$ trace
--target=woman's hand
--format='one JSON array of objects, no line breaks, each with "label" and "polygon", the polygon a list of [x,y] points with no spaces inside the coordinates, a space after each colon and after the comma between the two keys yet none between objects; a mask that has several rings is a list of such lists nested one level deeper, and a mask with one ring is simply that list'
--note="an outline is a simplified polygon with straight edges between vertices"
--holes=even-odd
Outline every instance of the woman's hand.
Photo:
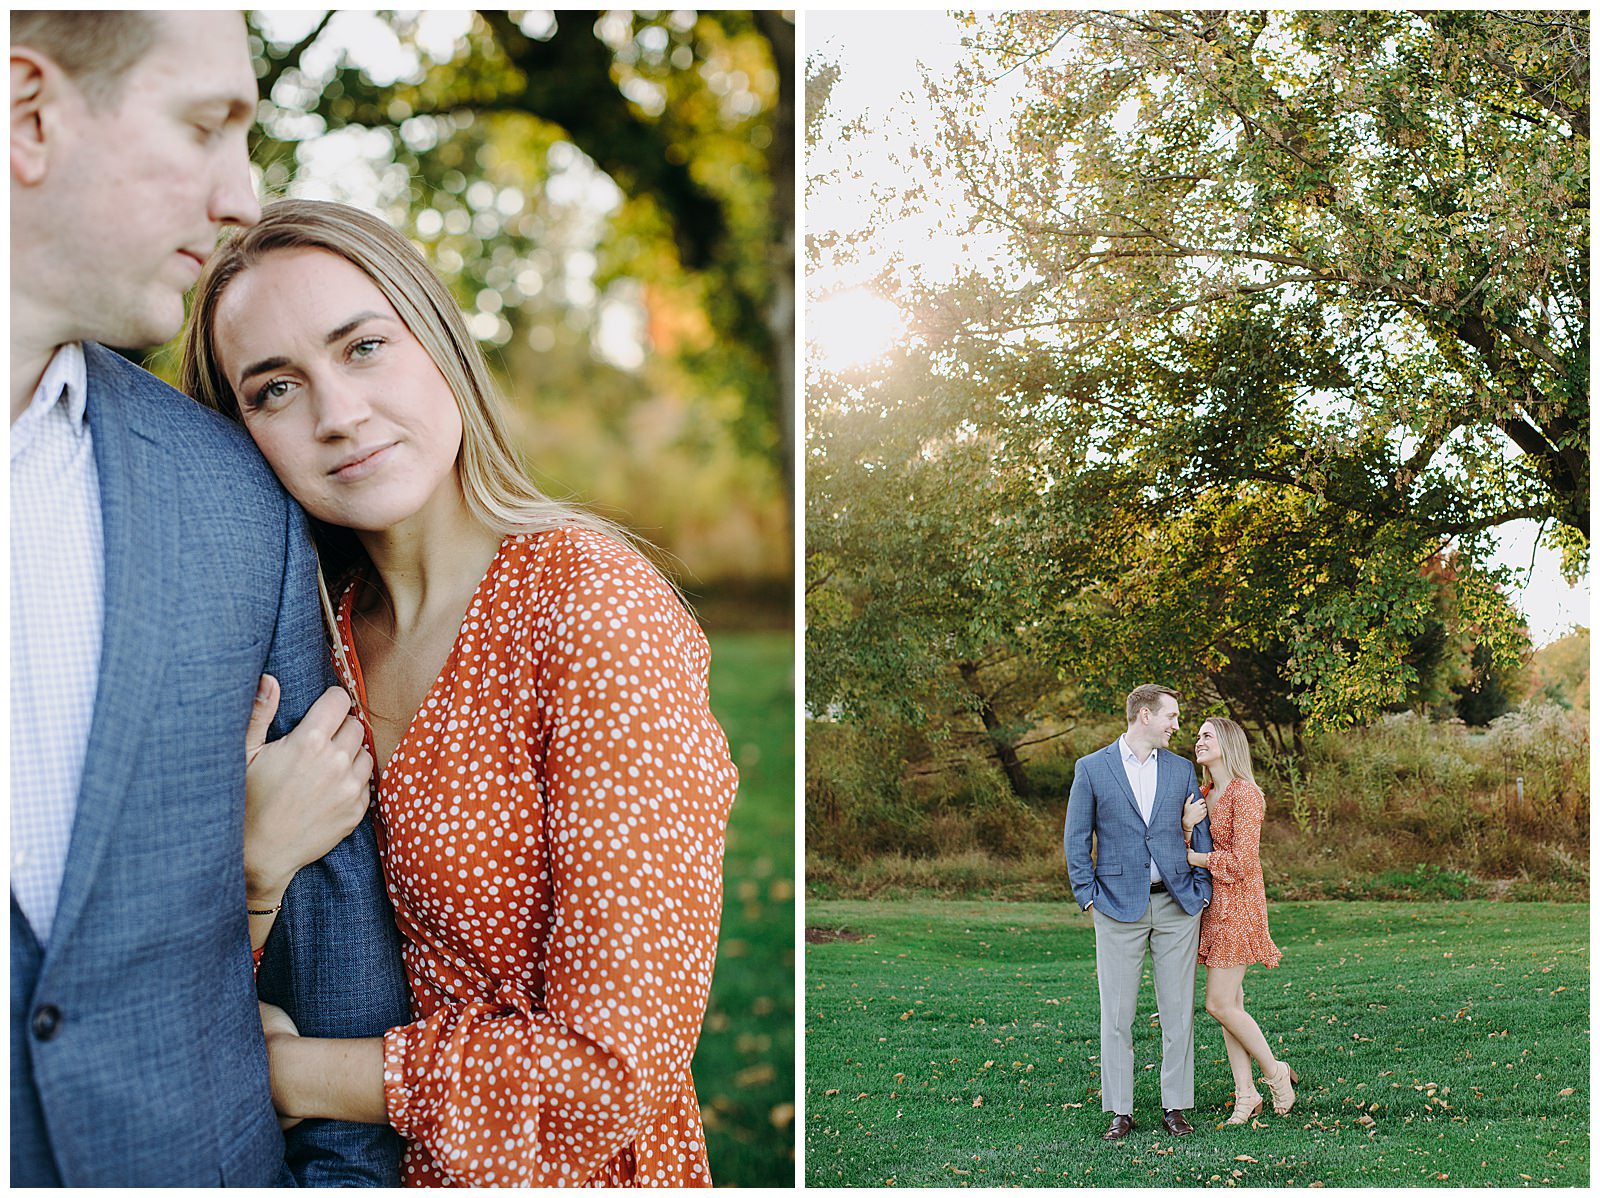
[{"label": "woman's hand", "polygon": [[1210,854],[1197,852],[1192,849],[1188,849],[1186,856],[1187,860],[1192,867],[1203,868],[1208,868],[1209,864]]},{"label": "woman's hand", "polygon": [[264,1002],[258,1002],[267,1049],[273,1101],[275,1108],[280,1112],[278,1122],[284,1131],[302,1121],[298,1118],[292,1118],[282,1113],[287,1104],[281,1089],[282,1071],[275,1063],[275,1048],[281,1048],[285,1041],[299,1038],[298,1030],[291,1017],[280,1008]]},{"label": "woman's hand", "polygon": [[1191,794],[1185,801],[1182,816],[1182,826],[1186,835],[1208,816],[1208,811],[1203,797],[1197,798]]},{"label": "woman's hand", "polygon": [[299,868],[322,857],[356,828],[367,810],[373,763],[364,746],[362,726],[352,711],[349,695],[341,688],[331,688],[312,705],[296,729],[269,745],[265,737],[278,706],[281,690],[275,678],[263,675],[246,736],[247,784],[245,830],[245,864],[247,895],[251,905],[276,906]]}]

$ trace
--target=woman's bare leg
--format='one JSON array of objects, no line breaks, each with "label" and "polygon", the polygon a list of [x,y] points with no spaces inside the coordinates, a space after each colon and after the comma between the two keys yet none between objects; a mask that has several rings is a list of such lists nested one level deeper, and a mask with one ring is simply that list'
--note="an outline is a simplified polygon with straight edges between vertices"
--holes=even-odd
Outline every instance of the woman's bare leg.
[{"label": "woman's bare leg", "polygon": [[1254,1093],[1259,1094],[1254,1082],[1250,1055],[1225,1026],[1222,1029],[1230,1067],[1235,1084],[1235,1099]]},{"label": "woman's bare leg", "polygon": [[[1277,1061],[1254,1019],[1245,1011],[1242,998],[1242,982],[1247,966],[1223,967],[1207,967],[1206,1011],[1222,1025],[1229,1044],[1230,1066],[1234,1063],[1232,1043],[1236,1042],[1247,1056],[1259,1064],[1264,1074],[1273,1074],[1277,1068]],[[1236,1065],[1234,1071],[1237,1083],[1239,1073]]]}]

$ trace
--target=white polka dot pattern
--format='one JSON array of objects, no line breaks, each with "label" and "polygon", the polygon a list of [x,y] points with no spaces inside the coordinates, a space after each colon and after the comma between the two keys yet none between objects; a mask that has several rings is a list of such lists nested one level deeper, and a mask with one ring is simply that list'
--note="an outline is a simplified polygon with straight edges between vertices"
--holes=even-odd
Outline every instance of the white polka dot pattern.
[{"label": "white polka dot pattern", "polygon": [[[385,769],[379,788],[382,864],[402,936],[415,1022],[385,1036],[385,1093],[391,1123],[407,1141],[406,1185],[710,1185],[702,1128],[689,1068],[705,1009],[716,949],[725,825],[738,778],[707,702],[708,649],[703,634],[656,571],[633,550],[587,530],[508,537],[472,599],[451,657]],[[349,590],[340,603],[341,632],[354,663]]]}]

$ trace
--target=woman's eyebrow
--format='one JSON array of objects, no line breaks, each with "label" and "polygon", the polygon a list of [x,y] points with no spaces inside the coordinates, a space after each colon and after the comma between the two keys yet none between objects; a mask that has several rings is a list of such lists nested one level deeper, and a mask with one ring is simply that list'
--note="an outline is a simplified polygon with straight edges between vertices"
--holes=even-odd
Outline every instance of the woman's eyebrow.
[{"label": "woman's eyebrow", "polygon": [[[328,333],[325,338],[325,345],[332,345],[369,320],[387,318],[381,313],[368,310],[357,314]],[[274,356],[259,361],[244,370],[240,376],[241,383],[258,374],[282,368],[289,364],[289,359],[282,356]]]},{"label": "woman's eyebrow", "polygon": [[384,319],[383,314],[368,310],[360,313],[345,322],[327,334],[324,344],[331,345],[353,331],[368,320],[379,319]]}]

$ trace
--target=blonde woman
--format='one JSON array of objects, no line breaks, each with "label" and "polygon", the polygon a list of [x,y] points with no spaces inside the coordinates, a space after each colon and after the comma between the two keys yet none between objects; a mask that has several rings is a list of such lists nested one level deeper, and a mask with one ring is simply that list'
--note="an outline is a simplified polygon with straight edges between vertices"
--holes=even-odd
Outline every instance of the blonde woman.
[{"label": "blonde woman", "polygon": [[1221,1025],[1235,1085],[1235,1108],[1226,1123],[1244,1125],[1262,1110],[1263,1101],[1254,1084],[1251,1061],[1257,1062],[1272,1095],[1274,1111],[1281,1115],[1291,1110],[1299,1077],[1292,1068],[1275,1057],[1255,1020],[1244,1008],[1242,990],[1243,975],[1252,963],[1275,969],[1282,956],[1268,931],[1265,890],[1259,851],[1265,808],[1264,795],[1254,781],[1247,736],[1238,723],[1221,716],[1205,720],[1197,734],[1194,756],[1208,782],[1202,786],[1203,803],[1184,816],[1186,831],[1209,813],[1213,850],[1206,854],[1188,850],[1189,864],[1208,869],[1213,881],[1213,898],[1202,917],[1197,961],[1207,967],[1205,1009]]},{"label": "blonde woman", "polygon": [[[302,1038],[281,1011],[263,1007],[275,1103],[283,1117],[388,1122],[407,1140],[406,1185],[710,1185],[699,1110],[689,1071],[715,959],[725,821],[737,782],[723,735],[707,707],[707,642],[671,587],[610,525],[542,495],[520,470],[496,411],[484,360],[450,294],[406,238],[360,210],[317,201],[282,201],[266,206],[260,223],[218,248],[200,281],[183,356],[183,389],[243,424],[285,487],[309,513],[328,584],[333,644],[374,764],[380,855],[402,942],[413,1020],[366,1041]],[[251,838],[288,844],[303,836],[291,798],[251,790]]]}]

